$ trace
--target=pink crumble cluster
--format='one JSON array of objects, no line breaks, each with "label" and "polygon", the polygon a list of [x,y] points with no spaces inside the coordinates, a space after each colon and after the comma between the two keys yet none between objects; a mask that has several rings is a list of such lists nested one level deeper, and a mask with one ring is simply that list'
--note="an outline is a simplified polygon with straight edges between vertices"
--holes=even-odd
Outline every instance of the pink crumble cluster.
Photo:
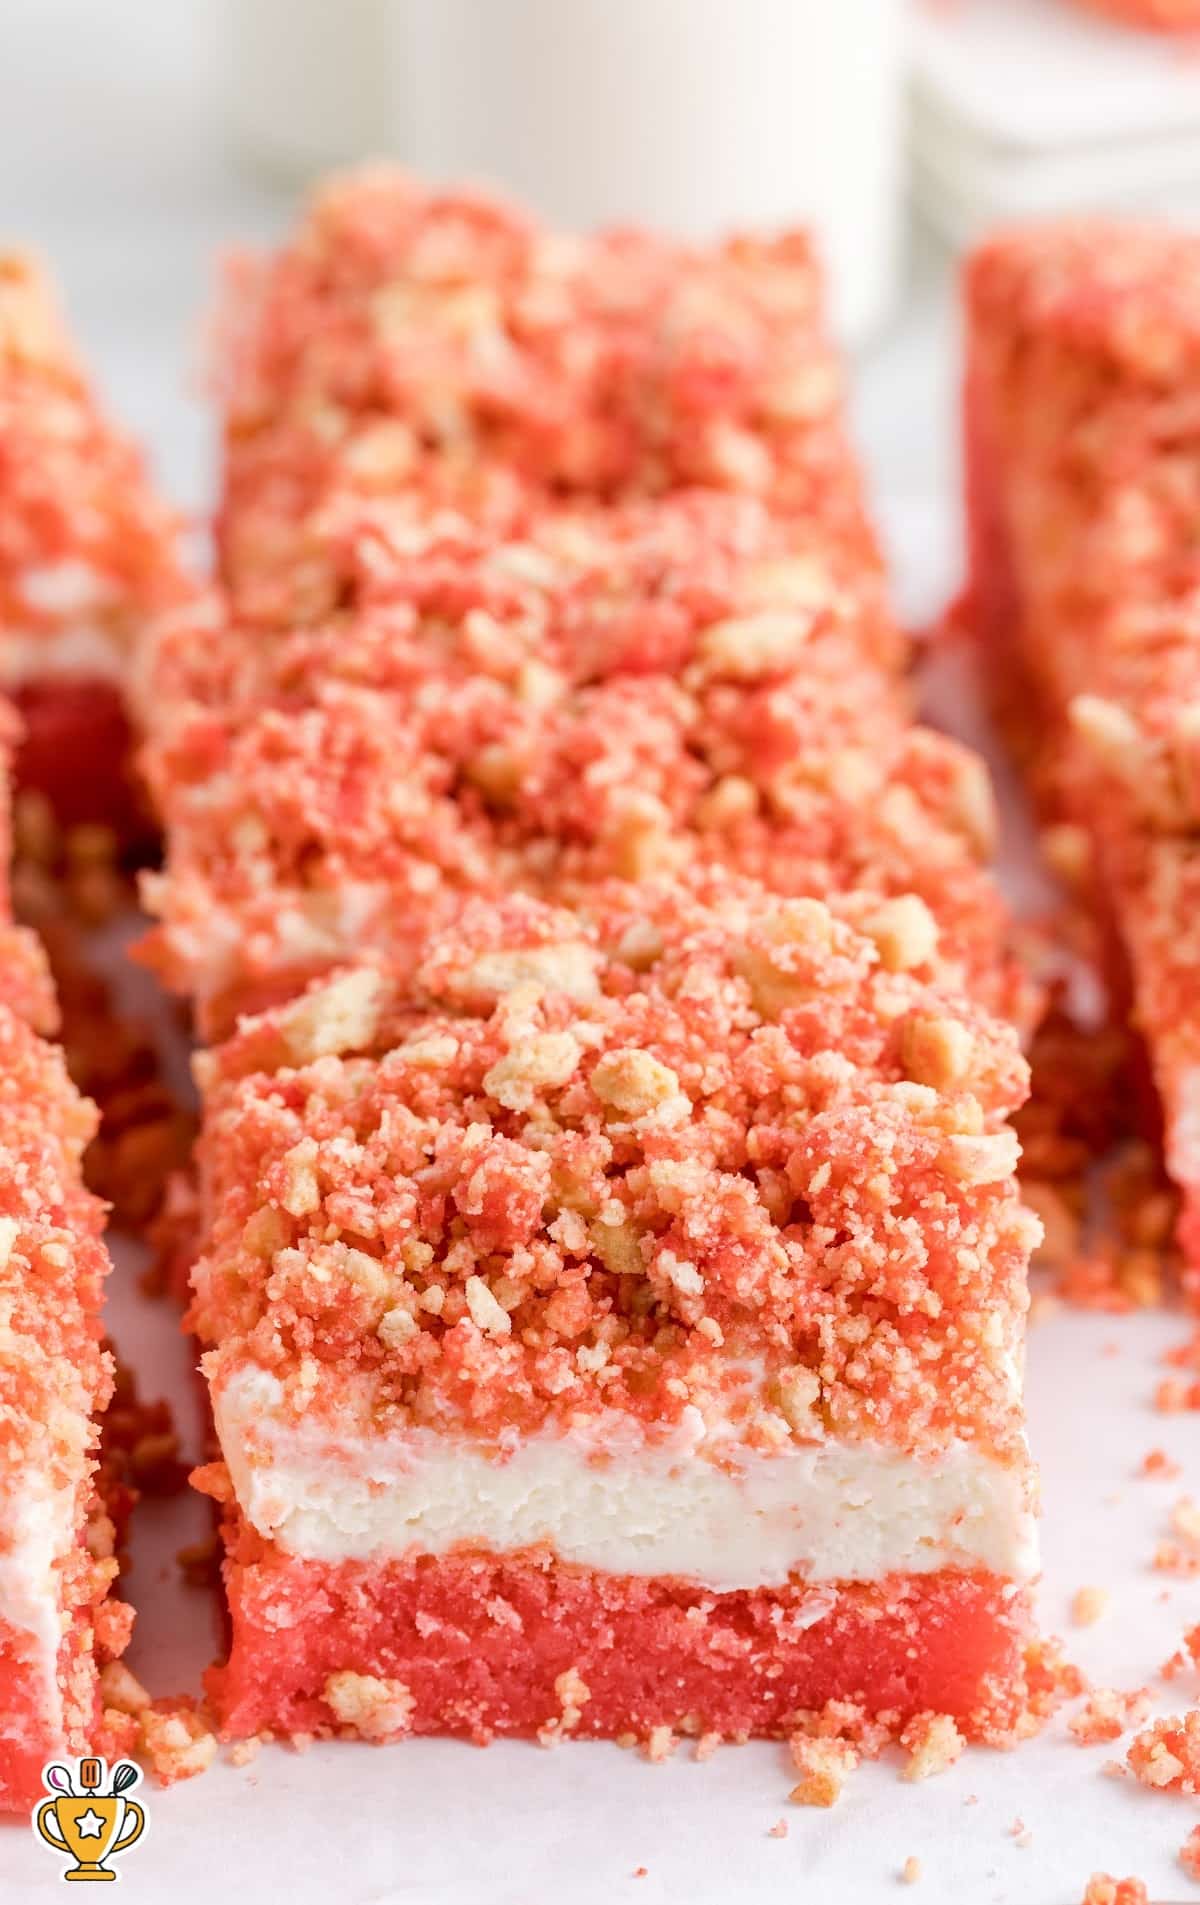
[{"label": "pink crumble cluster", "polygon": [[1181,1716],[1158,1719],[1134,1738],[1127,1752],[1126,1763],[1130,1771],[1141,1784],[1157,1790],[1195,1796],[1200,1790],[1200,1709],[1193,1709]]},{"label": "pink crumble cluster", "polygon": [[1082,1905],[1149,1905],[1149,1896],[1145,1883],[1140,1879],[1133,1876],[1117,1879],[1105,1873],[1092,1874],[1083,1894]]},{"label": "pink crumble cluster", "polygon": [[1179,1239],[1194,1269],[1200,1262],[1200,1190],[1196,1082],[1200,1074],[1200,939],[1200,862],[1195,851],[1200,759],[1200,570],[1193,531],[1200,495],[1194,387],[1200,362],[1200,244],[1158,227],[1079,223],[1012,233],[982,246],[968,265],[965,287],[970,336],[966,405],[973,616],[994,658],[1005,699],[1023,701],[1018,723],[1031,737],[1048,811],[1071,826],[1080,848],[1079,878],[1119,943],[1163,1110],[1166,1166],[1184,1195]]},{"label": "pink crumble cluster", "polygon": [[[1029,1642],[1027,1535],[1034,1498],[1016,1383],[1035,1221],[1019,1205],[1010,1114],[1028,1087],[1016,1030],[1032,1008],[987,871],[992,797],[976,757],[914,723],[805,239],[793,235],[695,250],[628,233],[577,239],[542,231],[519,212],[376,170],[328,186],[279,256],[238,276],[221,340],[226,462],[219,540],[230,603],[188,603],[159,627],[138,679],[146,774],[167,835],[148,957],[194,1004],[203,1034],[202,1244],[191,1307],[224,1446],[199,1479],[223,1510],[232,1645],[209,1686],[225,1735],[631,1737],[664,1758],[679,1737],[802,1736],[821,1792],[852,1753],[805,1724],[832,1707],[908,1744],[913,1778],[949,1763],[965,1738],[1017,1738],[1049,1691]],[[750,1562],[732,1589],[631,1559],[609,1566],[558,1552],[555,1494],[544,1539],[435,1538],[315,1539],[289,1520],[290,1463],[400,1462],[404,1483],[370,1483],[367,1513],[446,1453],[504,1468],[551,1452],[571,1479],[586,1436],[595,1483],[685,1444],[669,1485],[843,1451],[921,1470],[958,1450],[1005,1502],[994,1541],[986,1507],[931,1508],[930,1565],[851,1559],[834,1580]]]}]

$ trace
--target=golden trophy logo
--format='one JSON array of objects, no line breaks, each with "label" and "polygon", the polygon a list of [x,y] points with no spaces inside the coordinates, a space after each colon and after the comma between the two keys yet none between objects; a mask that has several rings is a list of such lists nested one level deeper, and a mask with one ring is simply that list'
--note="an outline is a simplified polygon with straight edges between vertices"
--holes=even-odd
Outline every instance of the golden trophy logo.
[{"label": "golden trophy logo", "polygon": [[142,1836],[146,1825],[144,1808],[124,1796],[141,1777],[137,1767],[127,1762],[117,1764],[105,1792],[106,1766],[101,1758],[80,1758],[75,1779],[65,1765],[54,1763],[44,1768],[43,1783],[53,1795],[34,1808],[33,1829],[47,1845],[76,1862],[61,1874],[66,1881],[114,1881],[119,1875],[105,1864],[113,1855],[126,1851]]}]

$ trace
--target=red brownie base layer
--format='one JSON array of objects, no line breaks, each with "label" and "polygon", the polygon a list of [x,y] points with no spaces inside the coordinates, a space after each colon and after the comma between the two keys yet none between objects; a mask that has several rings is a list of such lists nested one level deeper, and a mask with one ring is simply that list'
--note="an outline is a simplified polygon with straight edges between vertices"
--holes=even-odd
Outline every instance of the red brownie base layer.
[{"label": "red brownie base layer", "polygon": [[114,683],[98,678],[48,678],[21,686],[12,696],[22,718],[23,734],[13,765],[17,790],[32,789],[46,798],[60,827],[100,826],[110,828],[122,845],[152,834],[145,801],[139,794],[132,758],[134,742],[123,696]]},{"label": "red brownie base layer", "polygon": [[901,1723],[922,1711],[948,1712],[971,1737],[1000,1738],[1015,1724],[1023,1705],[1023,1651],[1030,1632],[1028,1594],[994,1575],[950,1570],[857,1582],[716,1593],[674,1578],[610,1575],[563,1564],[546,1551],[327,1564],[295,1559],[245,1530],[233,1540],[225,1571],[233,1634],[229,1659],[208,1677],[225,1735],[355,1732],[377,1740],[408,1734],[457,1734],[482,1743],[502,1734],[613,1737],[664,1726],[691,1734],[778,1736],[793,1729],[800,1714],[842,1699]]}]

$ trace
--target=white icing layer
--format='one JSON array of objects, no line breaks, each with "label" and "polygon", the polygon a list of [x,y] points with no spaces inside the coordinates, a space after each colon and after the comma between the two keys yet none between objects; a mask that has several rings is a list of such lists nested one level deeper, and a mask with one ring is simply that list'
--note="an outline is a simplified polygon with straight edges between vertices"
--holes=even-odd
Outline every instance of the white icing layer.
[{"label": "white icing layer", "polygon": [[58,1657],[63,1628],[59,1589],[58,1563],[74,1541],[74,1494],[70,1488],[54,1488],[43,1475],[17,1471],[0,1503],[0,1624],[28,1637],[27,1652],[44,1682],[43,1709],[56,1725],[61,1725],[62,1700],[58,1677]]},{"label": "white icing layer", "polygon": [[277,1380],[261,1368],[244,1368],[218,1380],[213,1400],[218,1431],[240,1508],[257,1531],[297,1556],[329,1562],[448,1551],[461,1543],[503,1552],[549,1542],[562,1560],[616,1574],[676,1575],[716,1590],[779,1586],[795,1573],[815,1582],[877,1579],[893,1571],[927,1573],[949,1565],[982,1568],[1016,1580],[1036,1573],[1037,1551],[1027,1472],[958,1441],[929,1461],[873,1442],[792,1443],[774,1454],[746,1448],[732,1435],[709,1434],[695,1409],[666,1437],[649,1437],[630,1418],[613,1414],[586,1430],[538,1434],[497,1449],[416,1427],[401,1434],[331,1437],[324,1423],[298,1424],[283,1414]]},{"label": "white icing layer", "polygon": [[24,574],[21,589],[31,608],[56,619],[54,628],[6,628],[0,657],[0,681],[12,689],[31,679],[53,677],[122,681],[128,658],[111,630],[112,584],[87,564],[73,560],[66,560]]}]

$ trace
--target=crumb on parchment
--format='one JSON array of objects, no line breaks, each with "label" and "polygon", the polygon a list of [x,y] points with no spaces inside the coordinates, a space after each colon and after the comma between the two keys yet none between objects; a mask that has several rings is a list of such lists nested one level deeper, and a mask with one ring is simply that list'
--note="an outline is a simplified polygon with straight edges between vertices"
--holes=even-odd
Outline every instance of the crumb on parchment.
[{"label": "crumb on parchment", "polygon": [[1078,1589],[1072,1600],[1071,1608],[1072,1620],[1076,1626],[1086,1627],[1096,1624],[1107,1611],[1110,1599],[1108,1591],[1097,1586],[1085,1586]]},{"label": "crumb on parchment", "polygon": [[849,1775],[859,1763],[859,1755],[855,1748],[844,1740],[811,1738],[796,1734],[789,1743],[793,1760],[801,1777],[788,1796],[795,1803],[826,1808],[835,1804]]},{"label": "crumb on parchment", "polygon": [[1080,1905],[1149,1905],[1148,1893],[1144,1882],[1134,1876],[1117,1880],[1107,1874],[1097,1872],[1089,1881]]}]

